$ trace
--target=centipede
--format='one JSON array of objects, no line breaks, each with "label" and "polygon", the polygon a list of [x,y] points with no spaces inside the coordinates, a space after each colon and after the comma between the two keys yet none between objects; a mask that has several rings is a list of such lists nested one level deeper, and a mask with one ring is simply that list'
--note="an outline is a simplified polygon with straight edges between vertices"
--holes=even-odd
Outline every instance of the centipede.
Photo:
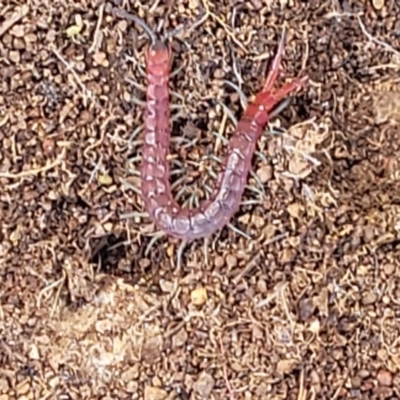
[{"label": "centipede", "polygon": [[130,19],[139,24],[147,33],[152,42],[144,49],[147,82],[143,137],[142,156],[140,169],[141,185],[141,195],[145,210],[156,227],[169,236],[186,241],[209,237],[229,223],[233,216],[239,210],[257,144],[271,116],[271,112],[279,103],[296,90],[305,87],[308,81],[308,75],[293,80],[276,89],[274,85],[278,77],[286,36],[286,28],[283,29],[276,53],[267,72],[262,88],[247,105],[229,141],[227,151],[223,161],[221,171],[218,175],[214,189],[210,197],[202,201],[198,207],[192,209],[183,207],[175,200],[171,190],[169,157],[170,151],[170,123],[169,80],[171,72],[173,54],[171,48],[163,38],[159,38],[140,18],[121,10],[116,11],[117,15]]}]

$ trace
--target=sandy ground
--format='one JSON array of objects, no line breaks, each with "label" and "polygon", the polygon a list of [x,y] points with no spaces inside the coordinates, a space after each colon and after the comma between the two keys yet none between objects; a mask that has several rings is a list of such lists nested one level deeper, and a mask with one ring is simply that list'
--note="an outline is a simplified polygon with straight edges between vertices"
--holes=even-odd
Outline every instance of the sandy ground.
[{"label": "sandy ground", "polygon": [[[400,399],[399,299],[400,291],[400,163],[400,90],[400,6],[396,0],[332,1],[269,0],[235,1],[187,0],[146,2],[56,1],[31,0],[24,4],[3,0],[0,9],[0,218],[0,399],[74,399],[217,400]],[[198,240],[183,247],[180,241],[161,235],[144,211],[139,188],[144,95],[144,48],[150,41],[138,25],[111,14],[115,5],[143,18],[152,29],[164,33],[195,19],[201,6],[206,15],[201,25],[171,37],[176,74],[171,79],[173,123],[171,161],[175,194],[181,203],[192,207],[211,193],[228,140],[244,109],[234,83],[250,99],[262,86],[265,73],[285,24],[288,35],[279,83],[308,73],[310,80],[305,89],[294,95],[289,106],[270,123],[258,145],[243,203],[229,225],[207,240]]]}]

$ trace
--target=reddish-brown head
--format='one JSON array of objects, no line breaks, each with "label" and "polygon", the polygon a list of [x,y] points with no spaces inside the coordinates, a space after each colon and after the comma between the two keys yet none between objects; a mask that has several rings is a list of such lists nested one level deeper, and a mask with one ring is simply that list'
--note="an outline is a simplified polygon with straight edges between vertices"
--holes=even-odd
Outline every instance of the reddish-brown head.
[{"label": "reddish-brown head", "polygon": [[147,65],[147,71],[154,75],[169,75],[170,70],[172,61],[172,52],[169,46],[164,42],[160,40],[157,40],[146,48],[145,52],[145,56]]}]

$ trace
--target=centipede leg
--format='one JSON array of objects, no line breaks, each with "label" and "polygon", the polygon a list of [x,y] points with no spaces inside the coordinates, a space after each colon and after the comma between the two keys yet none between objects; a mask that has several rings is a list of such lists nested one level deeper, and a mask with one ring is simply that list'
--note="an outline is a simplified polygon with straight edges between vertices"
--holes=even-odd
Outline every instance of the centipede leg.
[{"label": "centipede leg", "polygon": [[182,264],[183,250],[184,252],[186,245],[187,247],[188,242],[183,240],[178,248],[177,253],[177,269],[180,270],[181,270]]},{"label": "centipede leg", "polygon": [[177,68],[173,71],[171,72],[170,77],[171,78],[175,77],[178,74],[183,70],[184,67],[185,69],[185,64],[182,64],[181,66]]},{"label": "centipede leg", "polygon": [[146,93],[147,89],[147,87],[134,81],[133,79],[127,77],[126,79],[125,77],[125,81],[128,82],[128,83],[144,93]]},{"label": "centipede leg", "polygon": [[139,65],[138,64],[138,69],[140,76],[145,77],[146,79],[147,75],[146,70]]},{"label": "centipede leg", "polygon": [[208,248],[209,242],[209,238],[205,238],[204,240],[203,255],[204,253],[205,266],[208,267],[209,265]]},{"label": "centipede leg", "polygon": [[166,235],[162,232],[156,232],[146,247],[145,252],[145,257],[148,257],[150,253],[150,251],[155,243],[161,238],[165,236]]},{"label": "centipede leg", "polygon": [[282,111],[288,107],[291,101],[291,97],[287,97],[287,98],[280,102],[270,113],[270,119],[274,118],[279,115]]},{"label": "centipede leg", "polygon": [[226,224],[228,225],[226,226],[234,232],[240,235],[248,240],[252,240],[252,237],[248,235],[244,232],[242,231],[238,228],[233,225],[234,224],[229,223],[230,224]]}]

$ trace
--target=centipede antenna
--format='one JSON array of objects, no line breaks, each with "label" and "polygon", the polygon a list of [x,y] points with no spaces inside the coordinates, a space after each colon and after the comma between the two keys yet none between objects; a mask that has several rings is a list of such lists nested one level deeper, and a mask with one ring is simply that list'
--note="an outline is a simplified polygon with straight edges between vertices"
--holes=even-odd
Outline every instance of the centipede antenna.
[{"label": "centipede antenna", "polygon": [[183,253],[188,243],[187,241],[183,240],[179,246],[177,250],[177,269],[180,270],[181,270],[182,266],[182,263]]},{"label": "centipede antenna", "polygon": [[181,24],[179,26],[163,35],[162,40],[164,42],[168,39],[174,36],[175,36],[185,30],[191,30],[202,24],[204,21],[203,17],[208,15],[204,11],[200,13],[199,14],[193,22],[188,21]]},{"label": "centipede antenna", "polygon": [[176,35],[182,31],[183,31],[185,27],[183,23],[176,28],[166,33],[162,36],[162,41],[164,42],[171,37],[175,36]]},{"label": "centipede antenna", "polygon": [[121,18],[129,20],[136,23],[137,24],[143,29],[148,36],[151,41],[152,45],[155,45],[157,42],[157,37],[156,35],[145,22],[144,20],[134,15],[129,13],[125,10],[114,7],[113,10],[114,14]]}]

